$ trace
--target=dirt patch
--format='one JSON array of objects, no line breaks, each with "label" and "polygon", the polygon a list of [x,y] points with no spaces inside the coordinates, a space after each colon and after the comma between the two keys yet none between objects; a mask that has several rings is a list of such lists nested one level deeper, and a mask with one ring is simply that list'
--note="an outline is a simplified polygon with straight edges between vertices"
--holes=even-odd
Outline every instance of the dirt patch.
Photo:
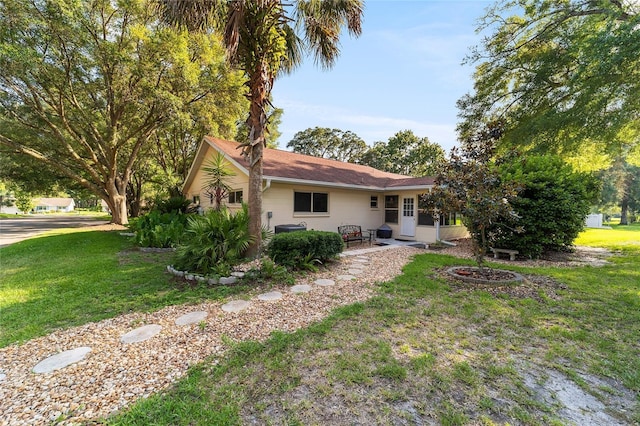
[{"label": "dirt patch", "polygon": [[492,268],[462,267],[453,267],[446,270],[449,275],[454,278],[464,282],[477,283],[492,285],[502,285],[520,282],[524,279],[520,274],[510,271]]},{"label": "dirt patch", "polygon": [[532,368],[528,366],[522,373],[525,384],[533,393],[535,399],[544,404],[558,407],[557,414],[565,421],[574,423],[578,425],[595,425],[622,426],[628,424],[625,420],[619,419],[619,413],[631,412],[635,404],[635,397],[633,393],[617,382],[582,373],[577,376],[591,392],[588,392],[564,374],[552,369],[537,367]]},{"label": "dirt patch", "polygon": [[452,277],[446,273],[446,268],[442,268],[437,271],[437,275],[442,278],[446,279],[454,291],[460,292],[485,291],[495,296],[510,296],[521,299],[529,298],[541,301],[548,299],[559,300],[560,298],[559,291],[568,289],[566,285],[557,281],[551,277],[529,274],[521,274],[525,279],[517,283],[498,284],[484,283],[474,283],[464,282]]}]

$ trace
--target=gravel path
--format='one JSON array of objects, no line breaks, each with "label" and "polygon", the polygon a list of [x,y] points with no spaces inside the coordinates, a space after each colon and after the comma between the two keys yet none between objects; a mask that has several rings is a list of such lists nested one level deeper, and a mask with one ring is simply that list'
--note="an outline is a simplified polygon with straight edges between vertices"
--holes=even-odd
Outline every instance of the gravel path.
[{"label": "gravel path", "polygon": [[[402,268],[414,255],[424,251],[406,247],[394,248],[344,257],[327,271],[311,274],[295,284],[312,286],[311,292],[295,294],[287,287],[269,289],[283,293],[280,300],[261,300],[256,295],[247,295],[249,307],[237,313],[223,311],[221,307],[224,303],[172,306],[153,313],[135,313],[56,332],[24,343],[0,349],[0,425],[24,425],[47,424],[64,418],[60,424],[72,424],[109,415],[142,397],[146,397],[165,388],[185,375],[188,368],[213,354],[222,354],[227,349],[221,339],[223,335],[237,341],[250,339],[265,340],[273,330],[294,331],[324,318],[333,308],[368,299],[374,293],[374,282],[388,280],[400,274]],[[61,369],[42,374],[33,373],[34,366],[46,358],[61,352],[85,346],[92,348],[84,359]],[[121,341],[121,336],[139,327],[151,324],[161,325],[160,333],[146,341],[128,344]],[[207,312],[207,318],[201,322],[187,325],[177,325],[174,321],[183,315],[199,311]],[[314,282],[319,279],[335,280],[334,285],[319,285]],[[353,279],[345,280],[343,275],[353,275]],[[363,273],[351,274],[363,268]]]}]

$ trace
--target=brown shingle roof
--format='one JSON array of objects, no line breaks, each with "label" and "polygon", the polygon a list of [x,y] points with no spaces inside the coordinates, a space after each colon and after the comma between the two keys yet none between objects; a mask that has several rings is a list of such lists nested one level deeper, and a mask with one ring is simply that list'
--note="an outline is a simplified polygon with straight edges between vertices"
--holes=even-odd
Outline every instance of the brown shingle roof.
[{"label": "brown shingle roof", "polygon": [[[367,166],[316,157],[281,150],[265,148],[263,155],[263,174],[265,178],[301,180],[343,185],[351,185],[380,188],[412,186],[425,186],[433,184],[433,178],[429,177],[416,178],[382,171]],[[248,171],[249,165],[242,155],[237,142],[228,141],[211,137],[205,137],[207,142],[220,150]]]}]

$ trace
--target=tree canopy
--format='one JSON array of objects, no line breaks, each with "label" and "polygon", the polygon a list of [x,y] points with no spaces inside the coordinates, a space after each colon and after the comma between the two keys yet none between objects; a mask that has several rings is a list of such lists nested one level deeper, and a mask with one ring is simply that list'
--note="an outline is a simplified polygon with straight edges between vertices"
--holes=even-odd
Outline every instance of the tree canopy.
[{"label": "tree canopy", "polygon": [[0,143],[8,148],[8,155],[27,156],[46,166],[43,170],[53,169],[104,199],[111,209],[114,223],[127,223],[127,187],[138,166],[137,161],[154,133],[171,117],[198,102],[208,103],[211,112],[227,118],[233,128],[237,116],[234,108],[228,116],[216,101],[238,97],[242,81],[227,70],[219,40],[212,34],[192,34],[158,26],[157,10],[150,1],[114,2],[98,0],[71,2],[60,0],[23,1],[10,0],[0,3]]},{"label": "tree canopy", "polygon": [[434,175],[439,164],[443,161],[445,156],[444,151],[438,144],[430,142],[427,137],[421,138],[417,136],[410,130],[405,130],[397,133],[386,142],[377,142],[368,150],[362,155],[361,163],[368,165],[377,169],[389,172],[403,174],[417,177]]},{"label": "tree canopy", "polygon": [[292,148],[293,152],[319,157],[354,163],[359,161],[368,148],[365,142],[357,135],[350,131],[344,131],[337,129],[315,127],[304,130],[295,134],[292,140],[288,142],[287,147]]},{"label": "tree canopy", "polygon": [[623,152],[632,157],[640,157],[640,55],[639,6],[637,2],[620,0],[501,0],[481,18],[479,30],[493,30],[493,35],[484,38],[467,60],[476,64],[474,91],[458,101],[461,120],[458,129],[463,139],[488,122],[500,122],[503,129],[502,145],[517,146],[522,150],[536,148],[548,152],[569,153],[586,145],[595,145],[601,153],[612,154],[611,159]]}]

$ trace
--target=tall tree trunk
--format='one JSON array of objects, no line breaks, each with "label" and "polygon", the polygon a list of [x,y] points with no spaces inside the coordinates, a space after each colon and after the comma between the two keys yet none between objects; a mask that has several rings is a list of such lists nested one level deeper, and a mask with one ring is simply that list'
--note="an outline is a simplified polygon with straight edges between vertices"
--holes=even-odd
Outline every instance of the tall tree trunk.
[{"label": "tall tree trunk", "polygon": [[247,253],[249,257],[255,257],[259,256],[262,242],[262,234],[261,230],[262,226],[261,218],[262,210],[262,190],[263,162],[262,158],[263,152],[263,145],[261,141],[255,145],[252,150],[254,158],[257,160],[250,168],[249,173],[248,199],[249,217],[249,232],[254,238],[254,242],[249,248]]},{"label": "tall tree trunk", "polygon": [[111,178],[106,189],[109,198],[105,199],[111,211],[112,217],[111,223],[122,225],[128,224],[127,203],[126,190],[127,184],[124,180],[116,178]]},{"label": "tall tree trunk", "polygon": [[249,83],[250,112],[248,121],[250,130],[248,143],[243,151],[249,160],[248,208],[249,212],[249,233],[254,239],[247,252],[248,257],[255,257],[259,256],[262,243],[262,224],[261,220],[262,208],[263,153],[265,145],[265,132],[267,120],[265,109],[274,79],[270,75],[268,64],[264,63],[251,76]]},{"label": "tall tree trunk", "polygon": [[622,200],[621,203],[621,212],[620,225],[627,225],[629,224],[628,219],[628,211],[629,201],[628,196],[625,195]]}]

